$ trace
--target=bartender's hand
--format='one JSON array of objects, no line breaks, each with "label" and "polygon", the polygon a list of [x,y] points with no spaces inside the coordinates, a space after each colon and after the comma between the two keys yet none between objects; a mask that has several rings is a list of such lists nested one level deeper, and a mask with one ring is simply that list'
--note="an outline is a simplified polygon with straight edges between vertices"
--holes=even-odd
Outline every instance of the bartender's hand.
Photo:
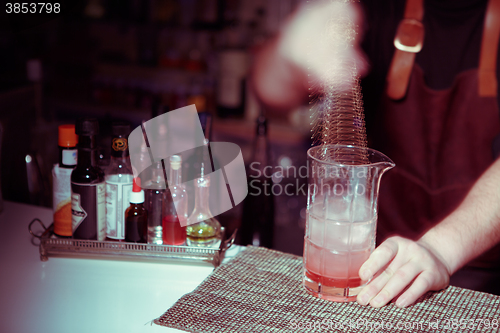
[{"label": "bartender's hand", "polygon": [[320,80],[319,84],[336,84],[340,76],[350,75],[346,71],[354,70],[357,75],[365,72],[367,67],[359,45],[361,34],[360,27],[362,23],[362,14],[357,4],[346,1],[328,1],[318,0],[306,5],[293,15],[284,26],[279,39],[277,51],[286,59],[292,62],[300,68],[307,69],[314,79]]},{"label": "bartender's hand", "polygon": [[460,205],[442,221],[429,230],[416,242],[399,237],[393,237],[388,239],[377,248],[360,268],[359,274],[362,279],[367,280],[374,274],[375,278],[357,296],[358,303],[378,307],[386,304],[405,290],[396,300],[396,306],[403,307],[411,304],[428,290],[440,290],[448,285],[450,276],[467,263],[500,242],[500,186],[500,158],[498,158],[476,182]]},{"label": "bartender's hand", "polygon": [[377,247],[360,269],[359,274],[364,281],[374,276],[373,280],[365,286],[357,297],[357,302],[362,305],[369,304],[374,307],[380,307],[385,305],[398,295],[403,292],[396,300],[396,306],[403,307],[410,305],[426,292],[430,290],[439,290],[448,286],[451,273],[444,260],[439,258],[435,250],[422,239],[416,242],[402,237],[391,237]]},{"label": "bartender's hand", "polygon": [[256,55],[251,74],[251,83],[258,98],[268,108],[282,110],[288,110],[305,103],[309,99],[308,95],[317,87],[334,85],[338,89],[349,89],[354,83],[349,74],[362,75],[366,73],[368,66],[359,45],[361,38],[362,13],[358,5],[349,2],[341,1],[316,0],[312,3],[302,6],[289,18],[282,28],[278,36],[267,42]]}]

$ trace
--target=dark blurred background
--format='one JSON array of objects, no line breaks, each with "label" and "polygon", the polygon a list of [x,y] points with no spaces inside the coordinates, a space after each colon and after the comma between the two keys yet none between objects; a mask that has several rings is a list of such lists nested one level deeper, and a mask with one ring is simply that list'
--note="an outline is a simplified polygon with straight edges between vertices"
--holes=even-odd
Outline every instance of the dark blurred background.
[{"label": "dark blurred background", "polygon": [[[211,140],[232,142],[240,145],[246,164],[251,163],[256,120],[262,110],[252,93],[247,80],[253,55],[265,41],[276,35],[287,17],[298,5],[299,0],[85,0],[81,1],[59,1],[62,10],[57,14],[6,14],[4,1],[0,15],[0,123],[3,128],[0,159],[1,187],[4,199],[51,207],[51,168],[57,161],[57,126],[74,122],[80,116],[98,117],[101,128],[101,163],[104,168],[109,158],[111,122],[115,120],[127,120],[133,128],[161,113],[195,103],[198,111],[212,116]],[[265,112],[269,126],[267,138],[271,149],[272,165],[296,168],[306,164],[306,151],[310,144],[309,112],[306,107],[284,113]],[[273,177],[273,181],[282,185],[289,183],[288,192],[295,195],[275,195],[273,248],[302,255],[306,197],[297,189],[308,181],[292,174]],[[241,204],[217,218],[231,231],[240,226],[242,209]]]}]

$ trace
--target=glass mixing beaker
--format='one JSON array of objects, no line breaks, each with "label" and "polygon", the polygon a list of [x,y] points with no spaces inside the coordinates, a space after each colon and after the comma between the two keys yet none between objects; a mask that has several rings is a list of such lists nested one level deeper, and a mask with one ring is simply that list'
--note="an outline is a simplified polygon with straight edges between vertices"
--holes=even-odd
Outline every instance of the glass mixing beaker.
[{"label": "glass mixing beaker", "polygon": [[387,156],[373,149],[341,145],[314,146],[308,150],[308,191],[307,212],[303,260],[303,284],[307,292],[320,298],[340,302],[353,301],[359,292],[368,281],[362,281],[358,274],[359,269],[374,249],[377,217],[377,200],[381,176],[395,165]]}]

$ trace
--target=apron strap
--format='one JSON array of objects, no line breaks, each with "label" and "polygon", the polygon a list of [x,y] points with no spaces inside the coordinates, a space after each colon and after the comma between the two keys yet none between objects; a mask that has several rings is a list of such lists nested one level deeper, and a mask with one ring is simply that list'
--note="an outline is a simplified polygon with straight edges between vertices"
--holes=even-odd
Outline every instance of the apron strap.
[{"label": "apron strap", "polygon": [[416,54],[422,49],[424,37],[424,28],[421,22],[424,14],[423,5],[423,0],[407,0],[405,10],[404,17],[399,24],[394,41],[395,50],[388,73],[387,78],[386,93],[392,99],[397,100],[403,98],[406,93]]},{"label": "apron strap", "polygon": [[482,97],[497,97],[497,81],[496,72],[498,48],[500,33],[500,0],[490,0],[488,5],[484,22],[483,34],[480,55],[478,77],[478,94]]}]

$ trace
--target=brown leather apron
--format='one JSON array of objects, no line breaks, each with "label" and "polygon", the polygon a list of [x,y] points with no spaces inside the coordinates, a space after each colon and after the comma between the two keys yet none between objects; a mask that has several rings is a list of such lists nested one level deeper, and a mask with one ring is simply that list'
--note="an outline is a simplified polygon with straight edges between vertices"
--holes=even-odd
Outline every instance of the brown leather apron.
[{"label": "brown leather apron", "polygon": [[[396,167],[385,175],[381,183],[379,202],[379,220],[377,232],[378,243],[390,236],[398,234],[409,238],[416,239],[454,210],[464,198],[474,183],[493,162],[492,143],[494,137],[500,133],[500,119],[496,96],[480,97],[478,93],[479,77],[477,69],[468,70],[457,75],[451,87],[445,90],[434,90],[427,87],[424,81],[424,74],[418,65],[413,65],[405,97],[400,100],[393,100],[386,96],[382,98],[381,108],[385,113],[378,123],[377,134],[377,146],[396,163]],[[479,267],[500,269],[500,245],[469,264],[474,267]]]},{"label": "brown leather apron", "polygon": [[[493,161],[491,146],[493,138],[500,132],[500,121],[496,97],[479,97],[477,93],[477,70],[469,70],[458,75],[452,87],[446,90],[436,91],[426,87],[421,69],[416,64],[413,69],[406,98],[401,101],[394,101],[388,98],[383,99],[384,120],[380,128],[383,138],[381,143],[385,153],[396,163],[396,167],[385,175],[380,188],[378,237],[379,241],[397,233],[415,240],[450,213],[459,205],[474,183]],[[496,250],[495,257],[500,260],[500,251]]]}]

